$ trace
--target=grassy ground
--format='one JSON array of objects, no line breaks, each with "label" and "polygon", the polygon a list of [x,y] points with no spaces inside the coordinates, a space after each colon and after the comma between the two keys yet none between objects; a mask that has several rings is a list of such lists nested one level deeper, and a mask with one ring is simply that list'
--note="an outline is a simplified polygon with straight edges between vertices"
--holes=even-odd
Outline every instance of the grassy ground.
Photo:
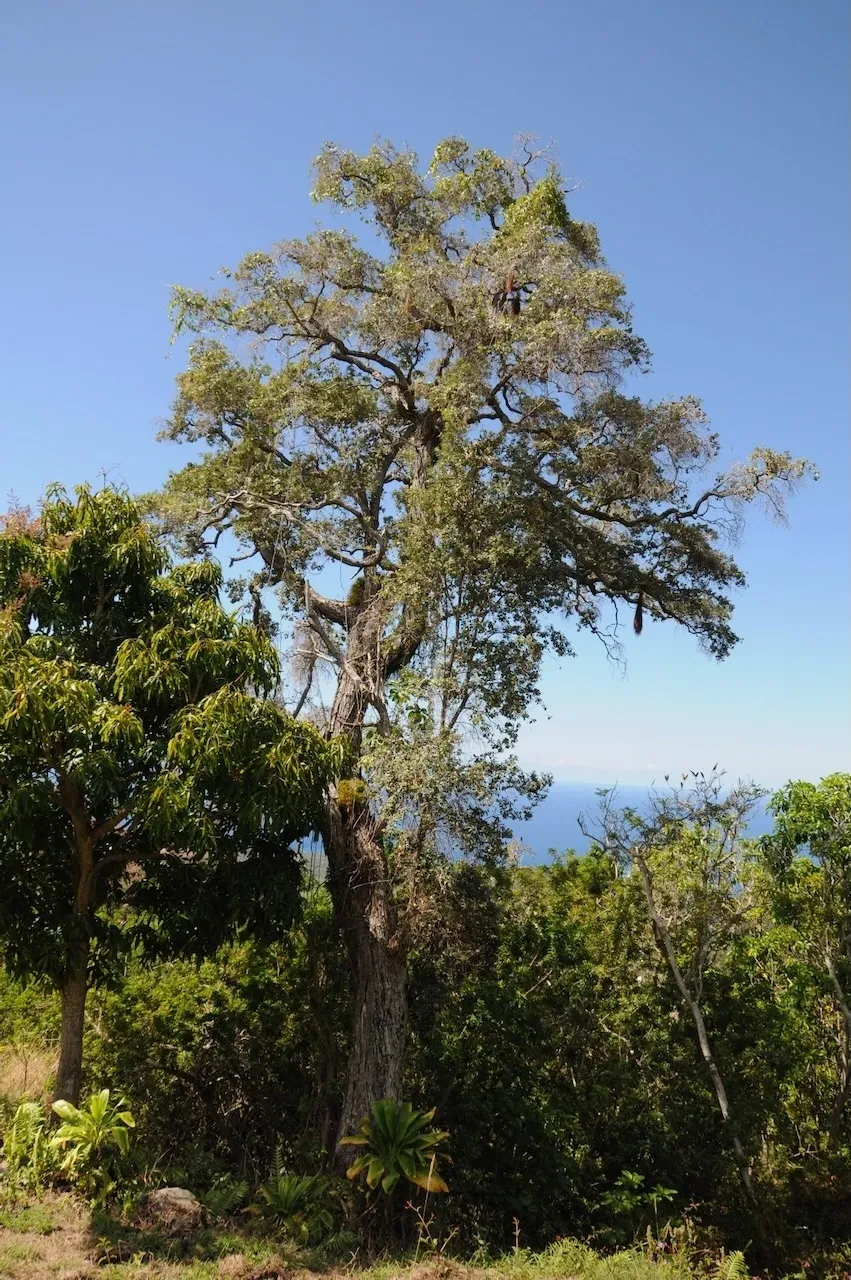
[{"label": "grassy ground", "polygon": [[540,1255],[530,1255],[521,1251],[488,1265],[465,1266],[442,1256],[404,1262],[384,1262],[364,1270],[353,1257],[348,1266],[327,1266],[287,1249],[277,1240],[243,1231],[207,1228],[184,1240],[169,1239],[154,1233],[137,1231],[114,1219],[94,1216],[73,1197],[45,1194],[41,1199],[0,1209],[0,1280],[166,1280],[338,1280],[351,1280],[356,1270],[359,1280],[566,1280],[685,1280],[689,1273],[675,1263],[652,1263],[638,1253],[625,1252],[604,1259],[581,1245],[564,1242]]}]

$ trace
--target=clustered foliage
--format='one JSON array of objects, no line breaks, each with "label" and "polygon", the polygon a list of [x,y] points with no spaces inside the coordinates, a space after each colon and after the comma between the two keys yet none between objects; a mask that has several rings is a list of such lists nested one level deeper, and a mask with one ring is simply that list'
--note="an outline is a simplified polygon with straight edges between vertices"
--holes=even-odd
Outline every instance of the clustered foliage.
[{"label": "clustered foliage", "polygon": [[[516,1218],[526,1245],[541,1246],[561,1235],[582,1235],[605,1247],[639,1237],[698,1242],[701,1249],[747,1248],[751,1235],[728,1139],[700,1058],[690,1017],[648,921],[641,877],[625,865],[619,851],[598,846],[582,857],[566,856],[548,866],[500,869],[458,864],[446,880],[442,911],[421,938],[411,962],[412,1044],[404,1088],[418,1106],[434,1101],[451,1164],[441,1169],[450,1193],[431,1200],[435,1236],[497,1249],[513,1242]],[[666,826],[648,854],[679,961],[701,1003],[769,1222],[783,1255],[827,1268],[851,1239],[851,1108],[847,1104],[847,1032],[842,1021],[851,968],[839,954],[845,928],[837,914],[829,931],[821,903],[835,897],[836,866],[846,860],[851,778],[836,774],[817,787],[795,784],[776,796],[776,831],[760,842],[726,838],[737,795],[709,814],[681,789],[659,802],[664,813],[690,815]],[[348,997],[326,892],[314,885],[289,939],[269,946],[248,940],[229,945],[198,968],[183,960],[132,970],[115,989],[96,993],[96,1014],[87,1033],[92,1076],[127,1094],[144,1145],[164,1170],[203,1193],[229,1176],[265,1188],[260,1201],[295,1234],[318,1239],[342,1213],[320,1171],[327,1109],[339,1107]],[[393,1157],[394,1133],[374,1140],[365,1121],[365,1168],[378,1184]],[[409,1170],[435,1175],[428,1150]],[[843,996],[839,999],[828,968],[828,949]]]},{"label": "clustered foliage", "polygon": [[[547,867],[454,867],[445,882],[442,912],[431,916],[411,960],[412,1044],[404,1088],[416,1104],[438,1103],[436,1120],[447,1132],[449,1195],[432,1199],[433,1235],[497,1249],[510,1244],[518,1221],[525,1243],[538,1247],[561,1235],[583,1235],[603,1247],[646,1236],[706,1249],[747,1247],[751,1235],[727,1135],[701,1062],[689,1014],[648,920],[642,881],[616,848],[599,845],[581,857],[567,855]],[[844,1019],[851,969],[843,950],[850,899],[837,878],[847,862],[851,777],[836,774],[817,787],[796,783],[775,796],[776,827],[763,841],[729,840],[730,823],[746,797],[678,790],[657,803],[665,823],[632,812],[617,819],[644,824],[654,882],[680,964],[700,1001],[780,1256],[828,1268],[851,1240],[851,1110],[847,1095],[848,1031]],[[348,1018],[343,960],[327,893],[314,884],[290,937],[270,946],[243,939],[196,966],[182,959],[131,969],[112,990],[99,990],[86,1041],[91,1075],[129,1098],[140,1142],[162,1172],[220,1200],[242,1178],[292,1238],[322,1239],[341,1218],[341,1202],[321,1171],[329,1134],[328,1111],[339,1107]],[[378,1184],[398,1158],[397,1176],[436,1174],[429,1152],[406,1151],[404,1108],[392,1133],[374,1139],[365,1120],[363,1167]],[[14,1154],[38,1141],[24,1113],[4,1134],[10,1168],[31,1169]],[[610,800],[602,822],[612,836],[619,830]],[[20,998],[9,984],[2,998],[14,1017]],[[430,1117],[411,1111],[415,1131]]]},{"label": "clustered foliage", "polygon": [[116,1164],[129,1155],[130,1133],[135,1127],[135,1121],[124,1100],[110,1102],[110,1090],[104,1089],[91,1095],[86,1104],[79,1108],[63,1100],[56,1100],[52,1109],[63,1123],[51,1128],[49,1118],[40,1104],[31,1100],[20,1103],[6,1125],[3,1141],[6,1180],[11,1190],[37,1192],[54,1179],[70,1185],[95,1203],[103,1203],[116,1186],[116,1179],[120,1174]]},{"label": "clustered foliage", "polygon": [[[537,698],[540,663],[547,649],[569,654],[571,628],[589,628],[616,651],[619,614],[680,624],[719,658],[735,644],[730,594],[745,579],[722,543],[752,500],[780,513],[784,494],[809,470],[806,464],[764,447],[726,473],[708,474],[720,445],[694,397],[650,403],[631,393],[627,380],[648,366],[647,347],[634,331],[623,282],[605,263],[594,227],[573,215],[559,170],[529,149],[510,159],[452,137],[440,143],[424,172],[415,153],[380,143],[363,156],[328,145],[317,159],[313,197],[343,216],[344,226],[249,254],[212,293],[177,287],[173,301],[177,333],[194,335],[166,437],[202,446],[196,459],[171,478],[160,503],[167,522],[195,549],[227,529],[264,562],[249,589],[277,584],[295,649],[293,703],[319,717],[349,679],[357,683],[360,701],[334,727],[359,741],[363,724],[375,725],[359,763],[384,826],[398,840],[392,869],[403,870],[433,848],[491,849],[504,838],[508,820],[541,795],[543,779],[523,776],[504,756]],[[354,234],[355,217],[370,229],[369,249]]]},{"label": "clustered foliage", "polygon": [[[96,493],[83,486],[73,498],[58,489],[49,494],[37,518],[19,510],[6,517],[0,532],[0,846],[4,881],[0,917],[6,964],[19,972],[64,977],[69,916],[88,876],[87,924],[106,964],[117,948],[142,935],[149,948],[204,954],[238,924],[250,895],[253,925],[285,926],[297,904],[298,868],[288,846],[315,825],[319,796],[337,758],[311,727],[294,723],[269,696],[278,682],[277,654],[263,633],[227,613],[220,604],[221,570],[212,560],[172,565],[154,531],[127,495],[108,487]],[[130,903],[139,910],[134,930],[118,929],[108,909]]]}]

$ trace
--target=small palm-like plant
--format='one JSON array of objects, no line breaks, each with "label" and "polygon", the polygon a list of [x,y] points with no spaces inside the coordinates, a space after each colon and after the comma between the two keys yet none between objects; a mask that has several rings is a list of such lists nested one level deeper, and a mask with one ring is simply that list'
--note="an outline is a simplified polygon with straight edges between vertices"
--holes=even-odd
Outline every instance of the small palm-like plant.
[{"label": "small palm-like plant", "polygon": [[335,1222],[332,1210],[331,1179],[318,1175],[300,1175],[287,1171],[280,1142],[276,1147],[270,1179],[259,1190],[260,1199],[264,1202],[263,1212],[281,1228],[287,1236],[303,1245],[318,1244],[327,1240],[334,1230]]},{"label": "small palm-like plant", "polygon": [[53,1102],[53,1109],[63,1122],[51,1139],[53,1145],[66,1153],[60,1168],[67,1177],[101,1200],[115,1185],[111,1173],[111,1167],[116,1151],[125,1156],[129,1149],[129,1131],[136,1123],[123,1098],[111,1104],[109,1090],[105,1089],[91,1095],[87,1105],[79,1108],[64,1100]]},{"label": "small palm-like plant", "polygon": [[329,1180],[317,1175],[304,1176],[277,1170],[275,1176],[260,1188],[260,1194],[265,1203],[266,1212],[284,1231],[287,1236],[304,1245],[318,1242],[334,1229],[334,1218],[328,1203]]},{"label": "small palm-like plant", "polygon": [[341,1145],[367,1146],[367,1152],[357,1157],[346,1173],[350,1180],[365,1172],[367,1185],[372,1189],[379,1187],[389,1195],[402,1178],[430,1192],[447,1192],[447,1185],[437,1172],[436,1148],[449,1134],[430,1127],[435,1114],[435,1110],[423,1111],[414,1109],[410,1103],[399,1103],[390,1098],[373,1103],[370,1115],[362,1120],[358,1133],[341,1138]]}]

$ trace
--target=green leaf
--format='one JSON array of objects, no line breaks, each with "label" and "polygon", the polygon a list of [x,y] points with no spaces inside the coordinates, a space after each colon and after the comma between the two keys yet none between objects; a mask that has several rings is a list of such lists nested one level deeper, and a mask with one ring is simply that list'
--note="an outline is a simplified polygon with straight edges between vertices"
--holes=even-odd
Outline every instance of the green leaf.
[{"label": "green leaf", "polygon": [[[173,565],[159,531],[124,489],[107,484],[95,491],[83,485],[71,496],[54,489],[45,497],[38,519],[19,521],[12,531],[0,516],[0,861],[4,890],[0,898],[0,938],[4,967],[61,984],[68,965],[67,942],[82,929],[94,938],[104,924],[101,915],[132,915],[134,928],[111,931],[111,964],[138,951],[139,937],[145,937],[149,958],[212,955],[224,943],[249,932],[266,939],[283,936],[302,905],[296,843],[320,824],[327,791],[344,752],[308,723],[294,720],[270,695],[277,688],[281,667],[273,643],[220,604],[221,568],[210,561]],[[82,822],[93,831],[99,887],[80,913],[74,899],[74,834]],[[85,1103],[93,1125],[102,1127],[113,1110],[129,1128],[125,1105],[103,1090]],[[125,877],[121,854],[132,850],[147,868],[143,877]],[[165,850],[193,850],[193,857],[161,857]]]},{"label": "green leaf", "polygon": [[102,1121],[108,1108],[110,1092],[107,1088],[97,1093],[92,1095],[89,1102],[89,1108],[92,1118],[98,1123]]},{"label": "green leaf", "polygon": [[59,1099],[52,1103],[52,1110],[65,1121],[70,1121],[78,1119],[80,1115],[79,1110],[72,1104],[64,1100]]},{"label": "green leaf", "polygon": [[370,1161],[370,1156],[363,1156],[357,1158],[347,1170],[347,1178],[352,1179],[358,1176],[361,1172],[368,1168]]}]

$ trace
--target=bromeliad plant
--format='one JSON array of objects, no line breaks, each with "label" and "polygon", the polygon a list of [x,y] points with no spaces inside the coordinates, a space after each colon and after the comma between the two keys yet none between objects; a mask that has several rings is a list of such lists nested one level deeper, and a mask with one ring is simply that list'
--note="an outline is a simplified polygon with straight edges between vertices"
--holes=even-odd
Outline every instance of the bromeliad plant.
[{"label": "bromeliad plant", "polygon": [[356,1158],[347,1171],[348,1179],[354,1179],[365,1172],[367,1185],[373,1190],[379,1187],[388,1196],[403,1178],[429,1192],[447,1192],[449,1187],[437,1172],[437,1147],[449,1134],[429,1127],[436,1112],[415,1110],[410,1103],[399,1103],[389,1098],[373,1103],[370,1116],[363,1118],[358,1133],[340,1139],[341,1145],[366,1146],[369,1150]]}]

